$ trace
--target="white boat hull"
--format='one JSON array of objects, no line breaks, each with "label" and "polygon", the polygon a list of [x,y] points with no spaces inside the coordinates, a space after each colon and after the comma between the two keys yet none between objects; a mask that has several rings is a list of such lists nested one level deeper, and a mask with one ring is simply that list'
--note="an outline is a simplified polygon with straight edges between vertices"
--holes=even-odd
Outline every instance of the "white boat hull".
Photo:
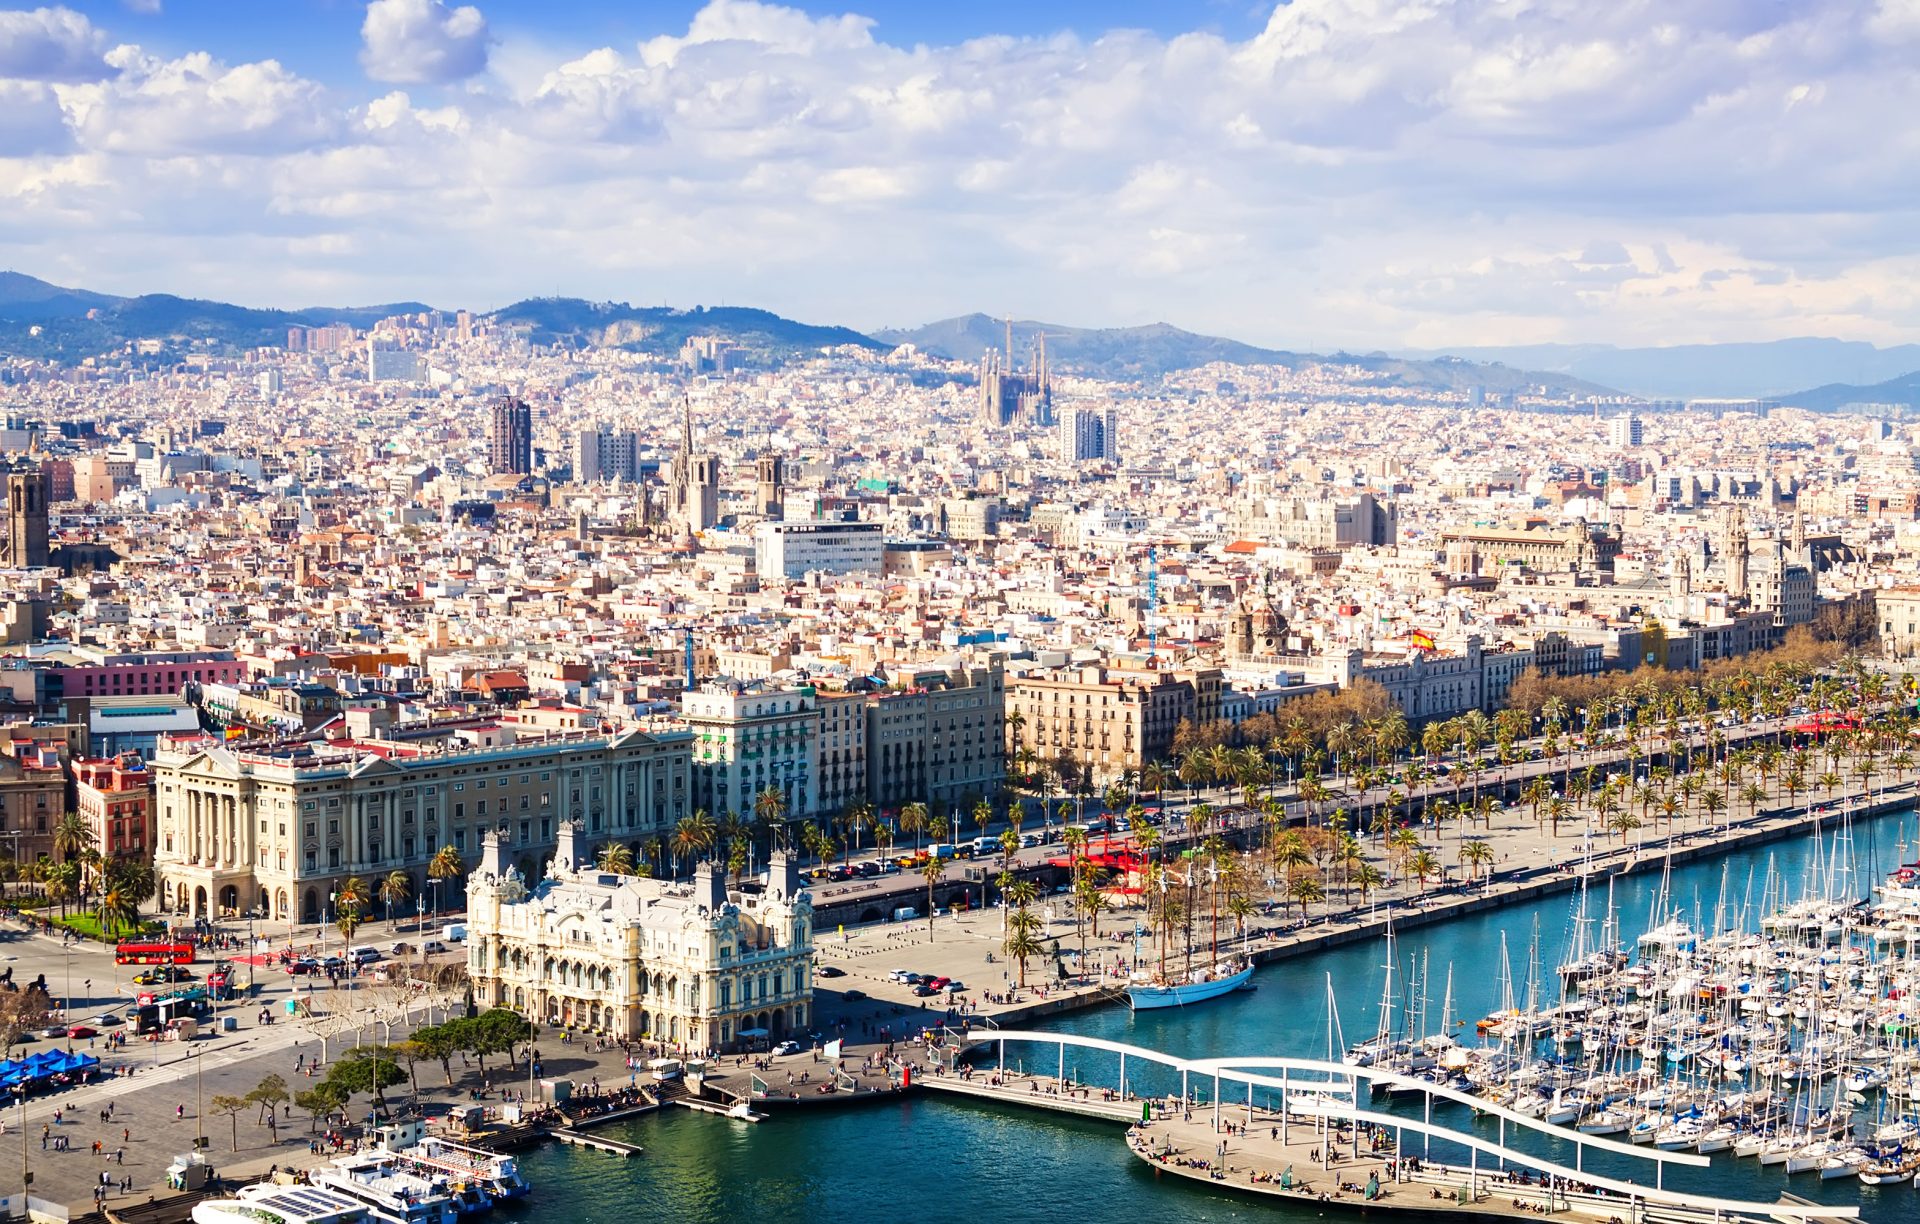
[{"label": "white boat hull", "polygon": [[1127,994],[1133,1010],[1148,1010],[1182,1006],[1206,1001],[1232,992],[1247,986],[1254,970],[1249,964],[1235,973],[1201,982],[1169,985],[1139,984],[1129,985]]}]

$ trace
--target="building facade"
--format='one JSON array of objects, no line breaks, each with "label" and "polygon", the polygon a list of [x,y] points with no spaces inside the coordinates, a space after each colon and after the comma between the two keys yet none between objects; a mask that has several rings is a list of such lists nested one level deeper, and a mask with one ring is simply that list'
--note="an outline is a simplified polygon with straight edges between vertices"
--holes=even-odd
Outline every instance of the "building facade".
[{"label": "building facade", "polygon": [[136,754],[124,754],[118,757],[81,759],[73,762],[75,809],[87,823],[99,852],[108,859],[127,857],[151,858],[155,843],[154,776]]},{"label": "building facade", "polygon": [[720,867],[708,861],[697,865],[691,883],[601,873],[595,869],[589,837],[578,822],[565,822],[545,877],[530,887],[508,860],[509,847],[494,833],[485,834],[479,864],[467,881],[468,964],[475,1000],[483,1007],[507,1007],[538,1023],[580,1029],[618,1039],[655,1041],[690,1054],[751,1048],[807,1028],[812,1018],[812,906],[796,866],[777,850],[770,860],[766,886],[758,893],[730,890]]},{"label": "building facade", "polygon": [[692,734],[693,804],[718,818],[729,812],[749,818],[760,792],[772,787],[783,796],[786,820],[801,819],[819,813],[818,775],[821,714],[814,690],[808,686],[784,688],[755,683],[713,681],[682,697],[682,715]]},{"label": "building facade", "polygon": [[496,401],[491,409],[488,437],[488,467],[493,474],[527,474],[532,472],[532,420],[529,405],[510,396]]},{"label": "building facade", "polygon": [[552,850],[560,823],[579,818],[591,836],[638,844],[663,835],[690,810],[689,737],[685,732],[560,733],[527,737],[496,724],[464,728],[455,736],[417,737],[410,728],[370,729],[358,738],[317,744],[285,743],[258,749],[231,749],[207,738],[164,742],[152,763],[158,809],[155,859],[164,909],[198,917],[257,910],[275,920],[317,922],[327,919],[329,895],[350,875],[374,882],[397,870],[410,877],[415,898],[430,895],[426,867],[434,852],[449,845],[469,861],[490,830],[524,862],[536,863]]},{"label": "building facade", "polygon": [[1090,772],[1096,781],[1108,780],[1170,756],[1176,729],[1183,720],[1201,724],[1219,719],[1225,682],[1218,668],[1202,668],[1179,672],[1088,667],[1075,671],[1019,678],[1007,686],[1008,751],[1024,746],[1046,762],[1066,756]]},{"label": "building facade", "polygon": [[844,521],[815,521],[797,522],[771,521],[759,523],[755,530],[757,570],[762,578],[797,581],[810,572],[831,574],[880,573],[884,566],[883,524],[876,522]]},{"label": "building facade", "polygon": [[996,654],[986,663],[915,669],[894,676],[897,687],[869,695],[866,722],[866,795],[875,804],[888,808],[915,801],[969,805],[975,799],[992,796],[1004,785],[1006,772],[1005,734],[1006,686],[1002,661]]}]

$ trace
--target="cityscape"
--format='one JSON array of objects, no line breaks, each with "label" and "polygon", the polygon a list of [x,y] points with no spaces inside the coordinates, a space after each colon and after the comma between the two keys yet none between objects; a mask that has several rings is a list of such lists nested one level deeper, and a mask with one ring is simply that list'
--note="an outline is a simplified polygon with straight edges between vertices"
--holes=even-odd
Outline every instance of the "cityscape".
[{"label": "cityscape", "polygon": [[150,1224],[450,1224],[456,1217],[944,1220],[1139,1219],[1560,1216],[1582,1224],[1891,1223],[1920,1199],[1920,315],[1913,289],[1913,165],[1882,117],[1909,95],[1920,12],[1895,0],[1752,7],[1293,0],[1245,12],[1223,6],[670,6],[72,0],[0,16],[0,1169],[6,1218]]}]

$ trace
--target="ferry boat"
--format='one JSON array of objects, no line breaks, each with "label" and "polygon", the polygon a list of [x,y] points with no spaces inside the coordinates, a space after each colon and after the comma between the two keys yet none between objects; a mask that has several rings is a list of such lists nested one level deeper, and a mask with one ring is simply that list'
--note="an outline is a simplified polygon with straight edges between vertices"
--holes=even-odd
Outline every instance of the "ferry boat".
[{"label": "ferry boat", "polygon": [[427,1136],[397,1153],[421,1168],[438,1171],[449,1179],[476,1186],[496,1203],[523,1197],[531,1192],[532,1186],[521,1174],[513,1158],[434,1136]]},{"label": "ferry boat", "polygon": [[1197,969],[1186,982],[1152,979],[1130,983],[1127,989],[1129,1003],[1134,1010],[1147,1010],[1183,1006],[1212,999],[1248,987],[1255,967],[1250,963],[1234,964],[1229,963],[1209,968]]},{"label": "ferry boat", "polygon": [[312,1186],[264,1183],[240,1187],[231,1198],[205,1200],[194,1205],[190,1217],[194,1224],[376,1224],[381,1218],[374,1215],[368,1204],[336,1191]]},{"label": "ferry boat", "polygon": [[369,1205],[381,1220],[402,1224],[455,1224],[458,1215],[442,1181],[426,1177],[403,1166],[396,1154],[380,1150],[347,1156],[312,1171],[308,1176],[314,1186],[334,1191]]}]

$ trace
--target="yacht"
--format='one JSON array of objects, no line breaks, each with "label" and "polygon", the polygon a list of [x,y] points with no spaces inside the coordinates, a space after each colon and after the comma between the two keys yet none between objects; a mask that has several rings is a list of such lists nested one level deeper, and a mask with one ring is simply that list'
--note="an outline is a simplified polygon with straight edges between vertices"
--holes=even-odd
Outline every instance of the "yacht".
[{"label": "yacht", "polygon": [[533,1188],[521,1174],[514,1158],[433,1136],[427,1136],[398,1153],[417,1166],[439,1172],[449,1178],[477,1185],[495,1202],[525,1197]]},{"label": "yacht", "polygon": [[242,1187],[230,1198],[205,1200],[194,1205],[190,1217],[194,1224],[376,1224],[368,1204],[335,1191],[311,1186],[264,1183]]},{"label": "yacht", "polygon": [[312,1171],[309,1176],[314,1186],[338,1192],[370,1206],[381,1220],[399,1224],[454,1224],[458,1214],[442,1179],[432,1179],[406,1167],[395,1154],[383,1150],[347,1156]]}]

